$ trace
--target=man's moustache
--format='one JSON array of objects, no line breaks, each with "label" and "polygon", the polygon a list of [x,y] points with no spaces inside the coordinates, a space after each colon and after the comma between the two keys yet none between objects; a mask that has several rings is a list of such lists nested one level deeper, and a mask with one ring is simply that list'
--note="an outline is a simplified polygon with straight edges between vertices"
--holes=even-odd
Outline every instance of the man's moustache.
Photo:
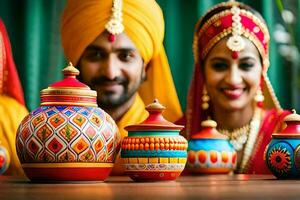
[{"label": "man's moustache", "polygon": [[103,84],[112,83],[117,84],[124,85],[128,84],[128,79],[127,79],[123,77],[117,77],[113,79],[110,79],[104,76],[101,77],[95,78],[94,77],[91,81],[92,85],[99,85]]}]

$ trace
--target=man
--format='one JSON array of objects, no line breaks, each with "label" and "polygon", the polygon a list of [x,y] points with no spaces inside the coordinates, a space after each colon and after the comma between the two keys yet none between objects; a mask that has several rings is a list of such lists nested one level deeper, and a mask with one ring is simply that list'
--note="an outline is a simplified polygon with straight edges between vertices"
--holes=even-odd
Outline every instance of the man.
[{"label": "man", "polygon": [[164,22],[162,12],[157,3],[153,0],[73,0],[69,0],[63,13],[61,29],[63,46],[66,57],[81,70],[80,80],[87,84],[98,93],[97,101],[100,107],[110,114],[116,122],[123,138],[128,135],[124,127],[131,124],[136,124],[142,121],[147,117],[147,113],[144,107],[156,98],[167,107],[164,113],[165,118],[174,122],[180,118],[182,114],[163,45],[164,29]]}]

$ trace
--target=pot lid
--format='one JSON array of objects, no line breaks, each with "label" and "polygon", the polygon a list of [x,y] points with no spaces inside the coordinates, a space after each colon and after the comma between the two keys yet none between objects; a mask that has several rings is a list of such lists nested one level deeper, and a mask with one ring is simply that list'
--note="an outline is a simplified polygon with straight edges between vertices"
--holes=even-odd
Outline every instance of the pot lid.
[{"label": "pot lid", "polygon": [[153,103],[150,104],[145,107],[149,114],[148,118],[141,123],[136,125],[130,125],[125,127],[125,130],[130,131],[139,131],[137,130],[146,131],[150,131],[155,130],[153,131],[160,130],[175,130],[179,131],[184,128],[184,126],[173,124],[173,123],[166,120],[162,115],[162,113],[165,109],[165,107],[159,103],[159,102],[156,98]]},{"label": "pot lid", "polygon": [[282,132],[278,133],[274,133],[272,136],[275,138],[300,138],[300,114],[299,116],[293,108],[292,114],[287,115],[284,119],[284,121],[286,125]]},{"label": "pot lid", "polygon": [[210,120],[210,119],[201,122],[201,127],[202,125],[203,129],[197,133],[191,136],[192,139],[228,139],[228,137],[227,136],[220,133],[216,130],[217,124],[214,120]]},{"label": "pot lid", "polygon": [[285,122],[298,122],[300,125],[300,115],[297,114],[295,109],[292,110],[293,113],[286,116],[284,119]]},{"label": "pot lid", "polygon": [[86,85],[77,80],[76,77],[81,72],[77,69],[70,63],[67,67],[62,70],[63,76],[64,74],[64,79],[60,81],[56,82],[52,84],[47,88],[41,91],[41,105],[65,105],[84,106],[88,106],[97,107],[97,95],[96,91],[92,90]]}]

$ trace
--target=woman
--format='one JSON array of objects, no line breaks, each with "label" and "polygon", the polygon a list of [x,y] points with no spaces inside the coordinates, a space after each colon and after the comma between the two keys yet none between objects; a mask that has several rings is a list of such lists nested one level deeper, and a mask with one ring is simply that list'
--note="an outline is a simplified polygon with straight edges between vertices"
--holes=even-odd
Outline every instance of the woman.
[{"label": "woman", "polygon": [[5,148],[7,150],[10,157],[10,165],[8,169],[4,174],[17,176],[19,175],[23,175],[22,169],[16,153],[15,143],[15,139],[18,126],[22,119],[27,115],[27,111],[24,105],[24,101],[23,92],[21,85],[14,62],[12,55],[10,43],[4,24],[0,18],[0,114],[0,142],[1,148]]},{"label": "woman", "polygon": [[187,109],[187,131],[188,137],[198,132],[201,129],[200,122],[210,117],[218,123],[217,129],[222,133],[228,136],[231,142],[238,153],[238,160],[237,173],[256,173],[261,174],[270,173],[265,164],[263,159],[266,146],[270,141],[272,133],[277,131],[282,120],[289,112],[282,110],[270,84],[267,75],[267,70],[269,66],[269,33],[265,23],[261,16],[255,11],[246,5],[232,1],[219,4],[207,12],[198,22],[195,29],[194,38],[194,55],[195,65],[193,77],[189,93]]}]

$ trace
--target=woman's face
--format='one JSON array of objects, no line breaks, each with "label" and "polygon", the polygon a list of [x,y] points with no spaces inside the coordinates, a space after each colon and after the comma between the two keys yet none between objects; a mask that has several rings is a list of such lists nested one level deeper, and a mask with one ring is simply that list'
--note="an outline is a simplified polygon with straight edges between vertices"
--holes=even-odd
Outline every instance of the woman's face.
[{"label": "woman's face", "polygon": [[227,38],[224,38],[213,47],[207,56],[204,63],[204,71],[206,88],[214,108],[229,111],[233,111],[245,108],[247,106],[251,106],[255,95],[259,87],[262,71],[262,66],[259,52],[252,42],[245,38],[244,39],[246,44],[244,50],[240,51],[237,59],[232,59],[232,51],[226,46]]}]

